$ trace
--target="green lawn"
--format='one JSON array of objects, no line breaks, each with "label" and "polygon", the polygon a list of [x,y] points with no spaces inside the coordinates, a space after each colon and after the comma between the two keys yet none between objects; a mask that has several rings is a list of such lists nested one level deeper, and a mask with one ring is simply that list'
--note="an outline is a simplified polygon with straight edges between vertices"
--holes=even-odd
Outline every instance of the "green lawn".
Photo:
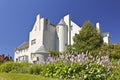
[{"label": "green lawn", "polygon": [[24,74],[12,73],[0,73],[0,80],[58,80],[60,79],[48,78],[47,78],[37,75]]}]

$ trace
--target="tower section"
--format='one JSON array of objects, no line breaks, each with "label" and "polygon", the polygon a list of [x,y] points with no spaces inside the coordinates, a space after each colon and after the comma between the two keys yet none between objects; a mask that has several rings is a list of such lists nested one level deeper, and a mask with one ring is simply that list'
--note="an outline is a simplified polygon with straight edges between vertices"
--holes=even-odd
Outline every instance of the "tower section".
[{"label": "tower section", "polygon": [[68,43],[68,28],[63,19],[61,19],[61,20],[58,24],[56,28],[57,28],[58,41],[59,45],[58,44],[59,48],[58,50],[61,52],[64,52],[66,50]]}]

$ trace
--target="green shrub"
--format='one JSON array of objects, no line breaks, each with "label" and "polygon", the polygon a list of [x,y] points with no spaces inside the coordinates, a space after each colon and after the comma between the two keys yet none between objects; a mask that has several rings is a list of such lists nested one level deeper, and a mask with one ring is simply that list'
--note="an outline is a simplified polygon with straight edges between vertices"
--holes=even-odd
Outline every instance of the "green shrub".
[{"label": "green shrub", "polygon": [[112,50],[112,52],[110,54],[110,58],[116,59],[120,59],[120,50]]},{"label": "green shrub", "polygon": [[32,65],[29,70],[30,75],[31,74],[35,74],[36,75],[40,74],[40,73],[42,70],[42,65],[39,65],[35,64],[37,65]]},{"label": "green shrub", "polygon": [[108,72],[109,72],[107,68],[101,65],[94,63],[94,62],[86,64],[85,66],[85,64],[81,64],[76,62],[77,63],[71,63],[57,62],[58,63],[54,63],[45,65],[43,72],[42,70],[42,75],[48,77],[52,77],[66,79],[77,79],[92,80],[102,80],[100,79],[105,80],[108,76],[109,75]]},{"label": "green shrub", "polygon": [[25,63],[19,63],[11,62],[7,62],[1,65],[0,66],[0,72],[4,72],[9,73],[9,72],[14,73],[28,73],[28,62],[27,64]]},{"label": "green shrub", "polygon": [[119,67],[113,70],[112,71],[110,75],[108,76],[107,80],[119,80],[120,78],[120,65]]},{"label": "green shrub", "polygon": [[106,78],[107,78],[109,74],[107,73],[109,72],[107,68],[101,65],[94,63],[88,63],[90,64],[86,65],[86,67],[81,71],[83,75],[82,77],[86,80],[106,80]]},{"label": "green shrub", "polygon": [[[107,67],[96,63],[93,61],[94,62],[89,62],[85,64],[83,63],[73,62],[75,63],[69,62],[60,61],[58,62],[48,64],[44,64],[38,65],[39,64],[31,65],[27,63],[21,63],[9,62],[3,63],[5,64],[0,65],[0,72],[13,73],[28,73],[32,74],[39,75],[39,74],[44,76],[47,77],[51,77],[65,79],[72,79],[87,80],[106,80],[108,78],[112,80],[113,79],[117,80],[116,79],[120,78],[119,75],[120,77],[120,65],[117,69],[113,69],[116,71],[114,73],[113,71],[111,75],[111,70]],[[114,76],[116,77],[111,77]],[[117,76],[118,74],[119,76]]]},{"label": "green shrub", "polygon": [[42,72],[42,75],[46,77],[53,77],[53,76],[55,72],[55,66],[53,62],[52,64],[48,64],[43,66],[44,68]]},{"label": "green shrub", "polygon": [[107,80],[119,80],[120,78],[120,60],[114,59],[111,60],[113,64],[112,67],[111,73],[108,77]]},{"label": "green shrub", "polygon": [[51,56],[57,56],[61,54],[59,51],[56,51],[52,50],[54,51],[49,51]]},{"label": "green shrub", "polygon": [[7,73],[13,70],[17,70],[18,68],[23,67],[18,63],[11,62],[7,62],[3,64],[0,66],[0,72],[7,72]]}]

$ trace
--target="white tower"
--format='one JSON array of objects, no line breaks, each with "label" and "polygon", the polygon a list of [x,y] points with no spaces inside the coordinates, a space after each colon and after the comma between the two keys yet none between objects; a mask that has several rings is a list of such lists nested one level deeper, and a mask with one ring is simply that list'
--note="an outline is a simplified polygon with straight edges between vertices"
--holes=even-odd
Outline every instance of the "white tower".
[{"label": "white tower", "polygon": [[58,44],[59,48],[59,51],[62,52],[66,50],[68,43],[68,28],[63,19],[60,19],[62,20],[58,23],[57,28],[58,29],[57,32],[59,40],[58,43],[59,41],[59,46]]}]

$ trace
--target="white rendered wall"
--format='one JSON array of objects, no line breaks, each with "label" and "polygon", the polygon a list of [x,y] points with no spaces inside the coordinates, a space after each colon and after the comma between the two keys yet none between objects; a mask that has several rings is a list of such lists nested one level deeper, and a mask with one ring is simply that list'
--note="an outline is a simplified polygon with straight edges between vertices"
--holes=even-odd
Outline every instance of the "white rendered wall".
[{"label": "white rendered wall", "polygon": [[[43,45],[43,35],[44,27],[45,23],[44,25],[45,21],[45,19],[44,18],[38,19],[37,17],[36,24],[38,21],[38,24],[36,25],[34,25],[33,29],[35,29],[31,31],[29,35],[29,60],[31,63],[31,53],[33,53],[37,50],[38,50],[39,47]],[[36,39],[36,43],[32,45],[31,44],[32,39],[33,40]],[[36,30],[35,28],[36,26]]]},{"label": "white rendered wall", "polygon": [[[45,63],[45,62],[49,55],[48,53],[32,53],[33,56],[32,56],[33,61],[30,63],[34,63],[32,62],[34,61],[39,64],[41,63]],[[36,59],[39,58],[39,60]],[[33,54],[34,54],[35,55],[33,55]]]},{"label": "white rendered wall", "polygon": [[19,59],[17,58],[25,55],[29,56],[28,49],[24,49],[22,50],[17,50],[15,51],[14,60],[16,63],[16,59]]},{"label": "white rendered wall", "polygon": [[[29,52],[34,53],[42,44],[43,46],[43,38],[44,24],[44,20],[46,19],[43,18],[41,19],[40,20],[40,25],[35,25],[38,26],[40,26],[40,28],[38,27],[37,28],[34,32],[33,29],[30,33],[29,38]],[[31,44],[32,39],[33,40],[36,39],[36,43],[32,45]],[[34,27],[35,27],[35,26],[34,25]]]},{"label": "white rendered wall", "polygon": [[67,33],[68,29],[66,25],[57,25],[58,31],[57,31],[59,42],[59,50],[60,52],[64,52],[66,50],[68,41],[67,38],[68,40],[68,33],[67,35],[68,31]]},{"label": "white rendered wall", "polygon": [[71,27],[72,25],[71,30],[71,45],[73,45],[74,41],[73,40],[73,36],[74,38],[75,34],[79,34],[79,32],[81,29],[81,27],[76,24],[72,21],[71,22]]},{"label": "white rendered wall", "polygon": [[107,44],[109,44],[109,38],[107,37],[103,37],[103,42]]},{"label": "white rendered wall", "polygon": [[112,43],[111,38],[109,33],[105,33],[107,34],[103,35],[103,42],[107,44],[111,44]]},{"label": "white rendered wall", "polygon": [[[50,22],[48,21],[47,24],[45,24],[45,26],[44,27],[48,27],[44,29],[44,34],[43,34],[43,43],[47,50],[47,51],[50,51],[50,50],[55,50],[55,43],[56,41],[55,41],[55,38],[56,36],[55,36],[55,26],[52,25],[50,25]],[[45,22],[46,23],[46,22]]]},{"label": "white rendered wall", "polygon": [[65,16],[64,19],[65,22],[68,28],[68,45],[71,45],[71,19],[69,14]]},{"label": "white rendered wall", "polygon": [[[39,19],[41,17],[37,17],[36,24],[38,24],[34,26],[32,31],[30,32],[29,39],[29,51],[30,55],[28,56],[30,56],[29,60],[32,64],[31,52],[33,54],[34,53],[42,46],[44,45],[47,51],[51,50],[55,50],[55,26],[51,25],[48,19],[43,18]],[[33,40],[36,39],[36,44],[31,45],[31,41]]]},{"label": "white rendered wall", "polygon": [[59,26],[56,26],[56,30],[55,34],[56,32],[55,39],[55,43],[56,41],[55,46],[55,50],[59,51]]},{"label": "white rendered wall", "polygon": [[33,27],[32,31],[39,31],[40,29],[40,23],[41,25],[40,21],[41,17],[42,19],[41,15],[37,15],[35,23]]},{"label": "white rendered wall", "polygon": [[68,45],[73,45],[74,41],[73,43],[73,37],[76,35],[74,34],[78,34],[81,29],[80,26],[79,26],[71,20],[70,15],[66,15],[64,18],[64,20],[66,24],[68,27]]}]

